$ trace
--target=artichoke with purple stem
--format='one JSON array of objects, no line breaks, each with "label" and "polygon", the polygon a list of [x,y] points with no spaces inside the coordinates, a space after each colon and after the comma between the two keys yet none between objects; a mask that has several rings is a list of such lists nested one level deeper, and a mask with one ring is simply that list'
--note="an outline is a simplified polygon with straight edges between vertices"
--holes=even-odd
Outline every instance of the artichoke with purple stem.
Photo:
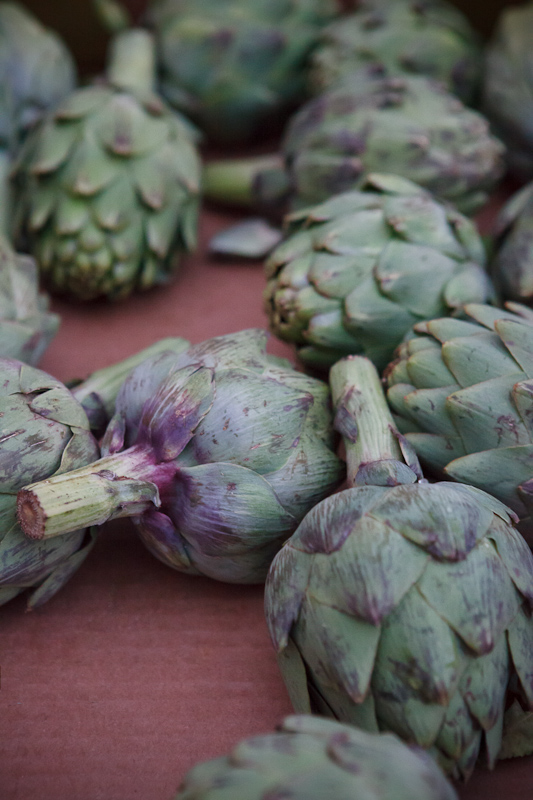
[{"label": "artichoke with purple stem", "polygon": [[286,717],[275,733],[249,738],[239,743],[228,755],[199,764],[187,773],[174,800],[274,800],[284,798],[292,800],[392,800],[458,800],[455,791],[431,758],[418,748],[407,746],[391,734],[376,735],[333,721],[305,715]]},{"label": "artichoke with purple stem", "polygon": [[491,496],[472,487],[448,482],[431,484],[423,480],[413,451],[395,430],[374,365],[360,356],[339,361],[330,371],[337,427],[342,432],[347,451],[349,488],[315,505],[273,561],[266,585],[265,604],[267,620],[285,682],[297,713],[316,711],[370,731],[392,731],[406,741],[428,749],[450,775],[468,777],[483,749],[492,768],[502,748],[502,728],[507,704],[514,698],[525,716],[533,707],[533,555],[513,525],[514,513]]},{"label": "artichoke with purple stem", "polygon": [[227,582],[246,583],[263,582],[273,556],[296,527],[306,511],[337,487],[343,476],[343,464],[335,454],[328,385],[268,359],[265,331],[249,330],[208,340],[179,353],[164,353],[139,365],[126,379],[117,397],[116,411],[103,440],[104,457],[87,468],[29,486],[19,493],[19,521],[30,538],[49,540],[82,525],[99,524],[116,517],[131,516],[145,544],[161,560],[180,571],[202,574]]}]

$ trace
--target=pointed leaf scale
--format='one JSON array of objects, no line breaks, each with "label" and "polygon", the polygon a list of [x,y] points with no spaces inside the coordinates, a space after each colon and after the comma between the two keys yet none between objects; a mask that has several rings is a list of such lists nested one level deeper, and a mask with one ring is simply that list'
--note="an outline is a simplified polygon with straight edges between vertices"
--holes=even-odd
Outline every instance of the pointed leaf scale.
[{"label": "pointed leaf scale", "polygon": [[175,526],[171,519],[165,514],[155,509],[149,509],[136,519],[136,527],[143,542],[147,548],[154,556],[173,568],[183,573],[195,575],[201,574],[192,564],[187,543]]},{"label": "pointed leaf scale", "polygon": [[278,652],[287,646],[291,629],[297,619],[307,586],[312,562],[309,555],[295,550],[292,545],[292,540],[288,541],[275,557],[267,577],[265,588],[265,613],[270,635],[275,647]]},{"label": "pointed leaf scale", "polygon": [[304,659],[320,684],[330,685],[342,689],[356,703],[361,702],[366,696],[369,686],[380,634],[380,626],[374,626],[315,601],[313,597],[308,595],[302,607],[297,625],[293,628],[293,638]]},{"label": "pointed leaf scale", "polygon": [[409,358],[406,365],[407,370],[410,381],[419,389],[434,388],[445,386],[453,387],[455,380],[454,376],[450,371],[442,359],[440,353],[440,347],[437,352],[432,348],[427,348],[413,353]]},{"label": "pointed leaf scale", "polygon": [[49,389],[49,390],[41,394],[36,395],[29,404],[32,411],[46,419],[50,419],[71,427],[78,427],[88,430],[88,425],[87,418],[84,410],[81,405],[73,401],[72,396],[61,387]]},{"label": "pointed leaf scale", "polygon": [[431,562],[419,582],[419,590],[436,612],[449,624],[468,647],[478,654],[488,653],[492,650],[516,614],[519,606],[519,597],[504,566],[490,541],[482,541],[461,561],[453,563]]},{"label": "pointed leaf scale", "polygon": [[469,779],[473,771],[478,760],[480,750],[482,742],[482,731],[479,731],[474,737],[454,766],[455,774],[459,777],[466,781]]},{"label": "pointed leaf scale", "polygon": [[392,351],[395,345],[400,342],[403,337],[416,320],[415,316],[405,309],[380,294],[378,289],[373,280],[369,279],[361,284],[358,288],[349,294],[345,301],[345,324],[349,332],[353,334],[365,333],[379,337],[386,325]]},{"label": "pointed leaf scale", "polygon": [[533,326],[518,320],[500,320],[495,323],[495,328],[498,335],[517,363],[524,370],[526,377],[533,378]]},{"label": "pointed leaf scale", "polygon": [[294,709],[298,714],[311,714],[311,706],[307,684],[307,679],[304,662],[302,660],[298,650],[290,638],[286,646],[277,656],[277,661],[290,699]]},{"label": "pointed leaf scale", "polygon": [[421,549],[417,548],[385,524],[377,520],[368,514],[355,523],[349,537],[340,550],[327,556],[315,556],[307,592],[320,602],[375,625],[380,624],[418,579],[424,571],[428,557]]},{"label": "pointed leaf scale", "polygon": [[58,120],[71,121],[82,118],[96,109],[112,96],[113,90],[103,87],[90,86],[77,90],[61,101],[59,105],[55,108],[54,117]]},{"label": "pointed leaf scale", "polygon": [[471,714],[459,691],[455,691],[448,704],[442,726],[435,741],[435,746],[449,758],[453,761],[459,759],[466,748],[479,731],[479,726]]},{"label": "pointed leaf scale", "polygon": [[423,389],[409,393],[403,399],[404,407],[420,427],[433,433],[454,438],[458,436],[458,432],[450,418],[446,413],[448,397],[456,390],[456,384],[452,385],[429,389]]},{"label": "pointed leaf scale", "polygon": [[365,464],[360,466],[356,474],[354,481],[354,486],[371,485],[375,485],[389,487],[411,483],[415,483],[419,476],[405,463],[392,459],[383,459],[382,461]]},{"label": "pointed leaf scale", "polygon": [[297,522],[281,505],[266,480],[253,471],[241,466],[221,462],[179,469],[174,481],[169,514],[185,539],[198,550],[212,556],[243,553],[252,548],[260,548],[272,542],[277,544],[277,550],[296,526]]},{"label": "pointed leaf scale", "polygon": [[167,200],[167,176],[169,167],[167,165],[167,173],[156,159],[145,158],[137,161],[132,164],[132,168],[135,184],[144,203],[153,210],[161,210]]},{"label": "pointed leaf scale", "polygon": [[318,292],[328,297],[342,300],[352,291],[357,288],[360,282],[368,277],[376,263],[376,252],[361,247],[357,252],[346,255],[334,255],[327,253],[315,253],[308,275],[309,280]]},{"label": "pointed leaf scale", "polygon": [[116,232],[125,229],[131,220],[132,215],[130,209],[135,208],[135,197],[131,184],[123,178],[116,179],[102,190],[93,200],[91,207],[92,213],[99,226],[107,231]]},{"label": "pointed leaf scale", "polygon": [[38,192],[32,192],[32,196],[29,199],[30,209],[27,223],[29,230],[33,232],[41,230],[46,224],[50,218],[55,208],[58,198],[57,187],[53,185],[46,186],[41,185]]},{"label": "pointed leaf scale", "polygon": [[149,115],[131,94],[117,92],[106,106],[102,108],[97,123],[97,136],[101,145],[111,153],[124,157],[140,156],[158,149],[166,143],[168,135],[168,124],[165,118]]},{"label": "pointed leaf scale", "polygon": [[443,254],[458,260],[464,260],[464,250],[454,235],[447,221],[445,207],[433,201],[426,195],[422,193],[417,195],[393,197],[389,197],[384,200],[384,213],[386,221],[404,240],[413,244],[427,245]]},{"label": "pointed leaf scale", "polygon": [[[343,326],[342,312],[342,308],[336,308],[326,313],[318,313],[311,319],[303,337],[308,344],[313,344],[322,349],[331,348],[337,353],[353,354],[361,351],[361,343],[356,336],[351,335]],[[337,354],[334,360],[338,360]]]},{"label": "pointed leaf scale", "polygon": [[521,483],[525,482],[533,476],[533,445],[521,445],[523,446],[501,448],[473,453],[454,459],[445,468],[446,475],[460,482],[473,485],[495,496],[503,503],[509,506],[521,517],[525,515],[525,507],[517,490]]},{"label": "pointed leaf scale", "polygon": [[232,334],[212,338],[198,344],[192,345],[186,353],[181,354],[179,364],[183,366],[188,363],[202,362],[204,366],[219,369],[244,368],[260,372],[266,365],[266,351],[267,335],[266,331],[258,328],[253,328],[236,332]]},{"label": "pointed leaf scale", "polygon": [[25,394],[31,394],[35,392],[41,392],[45,389],[57,389],[62,390],[65,394],[64,386],[51,376],[38,369],[26,364],[13,362],[18,373],[19,387],[15,390]]},{"label": "pointed leaf scale", "polygon": [[86,198],[95,195],[116,178],[119,171],[119,165],[104,157],[101,149],[93,136],[87,135],[77,146],[69,161],[66,165],[62,181],[64,188],[76,195]]},{"label": "pointed leaf scale", "polygon": [[472,659],[462,676],[459,686],[459,692],[464,699],[472,715],[486,732],[491,729],[503,715],[509,678],[510,659],[506,635],[502,635],[491,652]]},{"label": "pointed leaf scale", "polygon": [[386,493],[382,503],[373,508],[372,517],[383,521],[415,544],[421,547],[434,556],[455,561],[463,559],[485,534],[492,520],[492,511],[474,502],[471,498],[456,490],[453,484],[444,482],[436,484],[423,483],[393,487]]},{"label": "pointed leaf scale", "polygon": [[344,215],[312,230],[313,248],[316,252],[322,250],[339,255],[357,255],[362,250],[367,250],[372,254],[377,255],[381,246],[385,246],[390,239],[390,233],[383,221],[383,216],[380,210],[374,209],[365,211],[360,211],[355,215]]},{"label": "pointed leaf scale", "polygon": [[217,372],[216,383],[216,394],[211,412],[199,426],[191,446],[198,463],[221,461],[239,463],[262,474],[273,472],[283,466],[298,443],[305,425],[308,411],[313,402],[313,396],[305,392],[299,392],[278,381],[260,376],[254,371],[231,369]]},{"label": "pointed leaf scale", "polygon": [[494,725],[489,730],[485,732],[484,738],[487,757],[487,764],[490,769],[494,769],[497,760],[499,760],[502,740],[504,712],[505,708],[502,703],[499,716]]},{"label": "pointed leaf scale", "polygon": [[492,330],[496,330],[496,323],[502,320],[509,320],[513,322],[519,322],[528,326],[528,322],[518,317],[515,313],[484,304],[477,304],[471,303],[465,305],[465,312],[480,325]]},{"label": "pointed leaf scale", "polygon": [[498,336],[491,332],[487,331],[474,336],[456,337],[442,345],[442,359],[461,388],[477,383],[509,374],[519,375],[519,366],[503,346]]},{"label": "pointed leaf scale", "polygon": [[87,430],[77,429],[65,447],[62,454],[59,467],[54,474],[58,474],[70,471],[78,468],[82,464],[88,464],[98,459],[100,454],[98,445],[93,435]]},{"label": "pointed leaf scale", "polygon": [[30,161],[29,171],[35,175],[44,175],[53,172],[66,162],[75,144],[77,137],[77,130],[71,127],[56,125],[49,123],[43,127]]},{"label": "pointed leaf scale", "polygon": [[494,300],[495,294],[491,281],[484,269],[477,264],[470,264],[464,263],[456,273],[448,282],[445,288],[443,297],[444,301],[449,308],[453,310],[461,310],[465,303],[470,302],[486,302],[490,300]]},{"label": "pointed leaf scale", "polygon": [[475,225],[468,218],[456,211],[450,205],[447,209],[447,218],[460,242],[465,249],[470,259],[476,263],[485,266],[487,259],[483,241]]},{"label": "pointed leaf scale", "polygon": [[149,439],[160,460],[167,461],[175,459],[190,440],[199,424],[212,407],[214,398],[214,376],[212,370],[202,367],[189,366],[170,375],[168,379],[161,384],[157,392],[145,405],[142,416],[139,440]]},{"label": "pointed leaf scale", "polygon": [[164,259],[169,255],[179,224],[179,218],[180,210],[172,205],[150,215],[147,221],[146,230],[147,239],[150,250],[155,253],[159,259]]},{"label": "pointed leaf scale", "polygon": [[533,620],[531,614],[520,608],[508,631],[508,640],[512,658],[529,710],[533,710]]},{"label": "pointed leaf scale", "polygon": [[463,442],[466,452],[530,444],[529,434],[512,402],[511,391],[514,384],[520,379],[520,375],[508,375],[481,382],[454,392],[446,399],[445,408]]},{"label": "pointed leaf scale", "polygon": [[54,223],[54,229],[59,236],[65,236],[77,234],[89,220],[89,209],[86,199],[64,194],[57,196],[57,205],[55,210]]},{"label": "pointed leaf scale", "polygon": [[523,538],[514,528],[500,520],[494,520],[488,535],[495,545],[499,556],[504,564],[513,583],[522,596],[528,601],[529,605],[533,610],[533,554]]},{"label": "pointed leaf scale", "polygon": [[[498,520],[493,518],[490,526],[487,531],[487,535],[492,534],[495,525],[497,526],[501,520],[509,525],[518,523],[518,517],[510,508],[490,494],[471,485],[467,485],[463,483],[454,483],[452,488],[454,492],[463,494],[467,499],[467,501],[480,506],[487,510],[491,511],[494,516],[501,518]],[[450,489],[450,484],[446,481],[445,486]]]},{"label": "pointed leaf scale", "polygon": [[429,334],[442,343],[459,336],[472,336],[484,332],[480,326],[474,323],[449,317],[445,317],[425,322],[421,322],[416,325],[414,329],[416,332]]},{"label": "pointed leaf scale", "polygon": [[520,415],[521,420],[528,431],[531,439],[533,439],[533,379],[516,383],[512,390],[512,395],[513,401]]},{"label": "pointed leaf scale", "polygon": [[28,609],[37,608],[45,603],[58,592],[80,566],[88,555],[96,540],[96,530],[92,529],[90,539],[87,545],[77,551],[67,558],[57,567],[53,571],[39,587],[32,593],[28,602]]},{"label": "pointed leaf scale", "polygon": [[408,593],[382,626],[382,634],[372,687],[381,694],[390,687],[395,695],[403,684],[406,695],[416,696],[425,702],[446,705],[456,688],[466,665],[463,651],[457,638],[446,622],[427,603],[416,587]]},{"label": "pointed leaf scale", "polygon": [[406,195],[418,195],[427,196],[423,189],[416,183],[408,179],[398,175],[386,173],[373,172],[368,175],[365,181],[365,191],[368,187],[377,189],[392,196],[397,195],[405,196]]}]

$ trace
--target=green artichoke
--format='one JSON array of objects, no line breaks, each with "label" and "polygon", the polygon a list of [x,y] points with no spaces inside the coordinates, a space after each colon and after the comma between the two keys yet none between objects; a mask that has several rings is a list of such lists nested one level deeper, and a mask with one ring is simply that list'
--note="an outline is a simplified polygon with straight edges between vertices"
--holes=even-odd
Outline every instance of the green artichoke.
[{"label": "green artichoke", "polygon": [[104,296],[115,299],[168,280],[180,251],[191,249],[195,243],[198,208],[200,165],[190,124],[171,111],[151,90],[153,71],[153,42],[148,32],[132,29],[115,38],[108,74],[108,83],[82,88],[63,101],[28,138],[13,172],[18,191],[14,222],[19,237],[25,237],[42,270],[43,277],[53,291],[86,300]]},{"label": "green artichoke", "polygon": [[487,46],[483,79],[483,108],[498,135],[505,143],[508,149],[508,165],[521,180],[533,177],[533,76],[531,72],[531,40],[533,36],[533,2],[503,8],[491,40]]},{"label": "green artichoke", "polygon": [[473,303],[465,307],[465,320],[439,319],[416,324],[414,337],[399,347],[396,360],[387,368],[388,398],[400,429],[415,449],[421,460],[433,474],[446,476],[478,487],[490,493],[512,508],[521,519],[520,530],[528,536],[532,531],[533,490],[532,387],[533,367],[533,314],[521,306],[511,306],[518,314]]},{"label": "green artichoke", "polygon": [[44,372],[12,359],[0,358],[0,414],[2,421],[0,443],[0,605],[28,589],[32,590],[27,607],[33,608],[41,605],[56,593],[85,559],[94,542],[94,534],[80,527],[63,537],[39,542],[31,541],[24,535],[16,521],[16,492],[29,482],[48,478],[53,475],[91,462],[99,456],[98,446],[90,432],[87,418],[82,408],[64,385]]},{"label": "green artichoke", "polygon": [[359,3],[356,11],[330,24],[321,32],[318,44],[311,58],[310,83],[315,92],[321,92],[333,85],[339,78],[372,64],[384,68],[389,75],[420,74],[443,82],[451,92],[467,103],[474,99],[481,76],[481,42],[463,13],[444,0],[384,0]]},{"label": "green artichoke", "polygon": [[440,84],[421,76],[384,77],[378,68],[358,72],[355,80],[346,79],[306,104],[290,118],[281,143],[281,155],[244,160],[213,161],[207,165],[204,174],[204,194],[214,200],[247,205],[278,206],[288,193],[299,206],[323,201],[338,193],[359,188],[374,171],[399,175],[415,182],[441,199],[451,202],[464,213],[472,213],[482,205],[504,172],[504,146],[490,132],[487,120],[480,114],[467,108]]},{"label": "green artichoke", "polygon": [[370,731],[390,731],[427,749],[451,775],[468,777],[482,747],[492,768],[501,748],[502,724],[509,693],[520,699],[523,715],[533,708],[533,555],[512,524],[513,513],[496,499],[472,487],[446,482],[431,484],[421,479],[416,459],[404,441],[395,433],[375,367],[360,356],[338,362],[331,370],[332,393],[337,410],[336,423],[345,440],[348,459],[348,488],[314,507],[274,560],[266,583],[265,604],[268,624],[291,699],[297,712],[317,711]]},{"label": "green artichoke", "polygon": [[281,339],[295,343],[302,362],[311,367],[326,368],[345,354],[364,353],[382,369],[389,362],[395,349],[416,321],[460,311],[465,302],[487,302],[494,293],[483,267],[485,258],[483,245],[474,225],[451,207],[440,202],[416,185],[399,176],[370,175],[360,190],[339,194],[317,206],[291,214],[286,219],[287,239],[275,249],[266,262],[267,285],[264,300],[272,331]]},{"label": "green artichoke", "polygon": [[275,733],[256,737],[240,742],[229,755],[197,765],[187,774],[174,800],[262,800],[271,799],[310,800],[316,797],[322,800],[410,800],[457,800],[456,793],[432,760],[418,748],[408,747],[391,734],[372,735],[350,726],[312,716],[301,715],[286,718]]},{"label": "green artichoke", "polygon": [[48,310],[48,299],[45,294],[39,292],[37,266],[32,258],[14,252],[7,240],[0,236],[0,357],[12,358],[34,365],[38,363],[58,330],[60,317]]},{"label": "green artichoke", "polygon": [[116,400],[116,413],[107,430],[102,445],[104,458],[87,468],[28,487],[19,496],[19,518],[27,534],[36,538],[55,536],[80,525],[97,524],[119,516],[131,516],[150,552],[172,567],[191,574],[203,574],[226,582],[251,583],[263,581],[274,554],[313,505],[332,491],[343,477],[342,463],[335,454],[328,385],[272,361],[266,355],[266,332],[249,330],[208,340],[179,354],[169,352],[143,362],[127,377]]},{"label": "green artichoke", "polygon": [[514,194],[501,210],[495,224],[495,250],[491,263],[491,272],[502,298],[527,303],[533,302],[533,181]]},{"label": "green artichoke", "polygon": [[316,40],[321,25],[333,17],[335,6],[334,0],[256,0],[246,3],[241,0],[161,0],[153,5],[151,16],[155,26],[161,70],[161,91],[171,104],[194,119],[213,141],[236,144],[246,141],[269,128],[299,102],[305,91],[307,57]]},{"label": "green artichoke", "polygon": [[47,109],[54,106],[74,89],[76,84],[76,69],[74,61],[66,45],[56,33],[46,28],[23,6],[12,2],[0,2],[0,147],[15,146]]}]

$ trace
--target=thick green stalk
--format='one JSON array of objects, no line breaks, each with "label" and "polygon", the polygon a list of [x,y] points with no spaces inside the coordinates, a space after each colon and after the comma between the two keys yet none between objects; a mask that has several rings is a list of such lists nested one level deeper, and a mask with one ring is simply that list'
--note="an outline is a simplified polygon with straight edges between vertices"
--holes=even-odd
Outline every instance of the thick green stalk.
[{"label": "thick green stalk", "polygon": [[112,85],[122,89],[139,92],[152,92],[155,88],[156,63],[154,38],[150,32],[137,28],[123,30],[115,36],[111,42],[109,53],[107,72],[108,79]]},{"label": "thick green stalk", "polygon": [[350,356],[339,361],[330,370],[330,383],[333,401],[337,414],[337,420],[342,431],[346,449],[348,476],[348,485],[353,486],[360,467],[371,463],[392,460],[405,462],[396,437],[393,432],[395,427],[376,368],[370,360],[361,356]]},{"label": "thick green stalk", "polygon": [[290,184],[282,156],[277,153],[268,155],[242,159],[228,159],[213,161],[205,165],[202,182],[204,194],[207,198],[226,205],[238,205],[248,207],[278,207],[288,196]]},{"label": "thick green stalk", "polygon": [[54,537],[81,528],[102,524],[109,520],[124,516],[136,516],[151,508],[156,508],[160,506],[159,488],[176,474],[175,465],[157,465],[151,448],[137,445],[117,454],[103,458],[86,466],[25,487],[18,493],[17,506],[18,520],[25,534],[30,538],[40,540]]}]

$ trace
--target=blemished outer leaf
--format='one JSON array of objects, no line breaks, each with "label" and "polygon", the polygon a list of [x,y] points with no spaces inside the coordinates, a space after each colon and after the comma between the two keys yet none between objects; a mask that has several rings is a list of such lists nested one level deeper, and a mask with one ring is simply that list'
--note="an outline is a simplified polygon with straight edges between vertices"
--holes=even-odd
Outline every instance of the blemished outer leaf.
[{"label": "blemished outer leaf", "polygon": [[[493,291],[483,269],[483,246],[472,223],[459,214],[451,218],[447,207],[411,181],[390,175],[370,174],[357,190],[334,195],[320,204],[287,217],[287,238],[270,255],[265,264],[267,283],[263,299],[272,331],[280,338],[295,344],[301,359],[314,368],[327,367],[343,355],[359,353],[368,355],[381,369],[415,323],[444,313],[457,314],[465,303],[490,302],[493,297]],[[472,251],[480,258],[476,264],[472,260]]]}]

